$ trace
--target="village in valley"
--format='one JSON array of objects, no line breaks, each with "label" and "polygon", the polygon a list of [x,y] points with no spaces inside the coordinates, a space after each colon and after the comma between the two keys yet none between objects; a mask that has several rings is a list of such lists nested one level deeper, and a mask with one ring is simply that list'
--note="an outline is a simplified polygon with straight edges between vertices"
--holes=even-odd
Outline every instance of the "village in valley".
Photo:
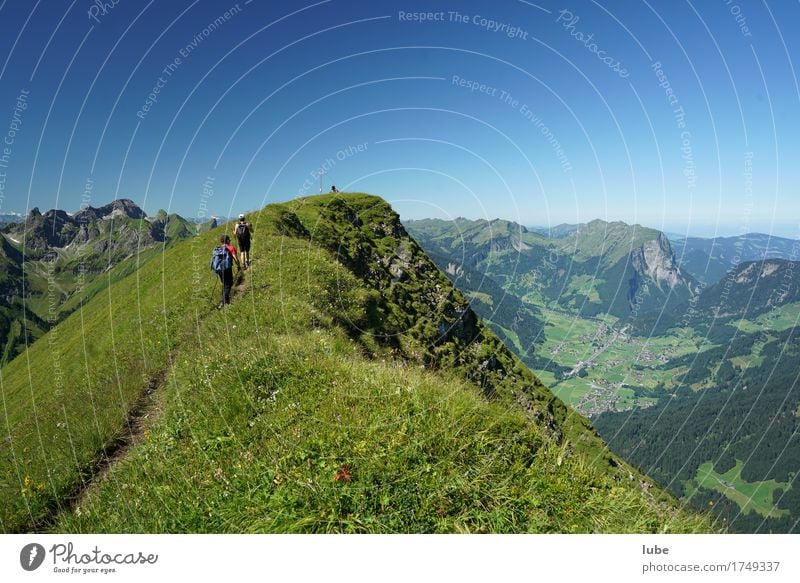
[{"label": "village in valley", "polygon": [[619,326],[612,317],[588,318],[571,315],[561,311],[548,310],[544,312],[547,318],[545,333],[547,339],[538,349],[540,355],[550,359],[559,372],[537,371],[540,376],[547,380],[555,393],[581,413],[591,418],[607,411],[622,411],[653,406],[659,396],[665,396],[675,387],[675,370],[665,371],[662,366],[672,358],[698,350],[694,338],[676,337],[647,338],[631,335],[626,326]]}]

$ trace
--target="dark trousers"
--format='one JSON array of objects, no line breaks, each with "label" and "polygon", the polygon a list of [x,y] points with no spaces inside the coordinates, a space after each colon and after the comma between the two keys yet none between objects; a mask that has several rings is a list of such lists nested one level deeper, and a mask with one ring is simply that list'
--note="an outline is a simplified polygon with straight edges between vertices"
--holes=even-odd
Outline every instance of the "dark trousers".
[{"label": "dark trousers", "polygon": [[249,265],[250,261],[250,239],[237,239],[239,246],[240,257],[242,264],[245,268]]},{"label": "dark trousers", "polygon": [[222,284],[222,294],[223,304],[230,304],[230,298],[231,290],[233,283],[233,271],[232,267],[219,274]]}]

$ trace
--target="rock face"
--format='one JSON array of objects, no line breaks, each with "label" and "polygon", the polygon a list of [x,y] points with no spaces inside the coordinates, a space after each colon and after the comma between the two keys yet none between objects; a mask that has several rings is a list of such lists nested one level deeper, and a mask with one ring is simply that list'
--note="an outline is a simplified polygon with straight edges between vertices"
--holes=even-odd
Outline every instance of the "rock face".
[{"label": "rock face", "polygon": [[[187,237],[196,232],[197,226],[177,215],[161,212],[152,219],[130,199],[120,199],[98,208],[89,206],[72,215],[62,210],[52,209],[44,213],[34,207],[22,221],[7,225],[0,236],[0,267],[5,275],[0,278],[0,362],[13,358],[24,346],[37,338],[53,323],[50,308],[51,296],[59,308],[75,293],[80,291],[90,278],[98,276],[132,255],[154,245],[164,245]],[[49,298],[39,313],[35,312],[36,301],[22,305],[23,294],[25,299]],[[25,277],[25,271],[29,274],[52,274],[57,285],[51,285],[42,278]],[[14,333],[25,328],[27,333]]]},{"label": "rock face", "polygon": [[[694,295],[695,291],[676,263],[671,246],[667,238],[662,232],[656,238],[645,241],[637,248],[631,252],[630,257],[633,273],[628,281],[628,301],[632,311],[638,311],[641,306],[645,296],[651,295],[648,286],[652,284],[668,299],[670,294],[678,294],[675,296]],[[650,303],[645,305],[653,307]]]},{"label": "rock face", "polygon": [[130,199],[119,199],[101,207],[95,208],[90,206],[78,212],[74,216],[75,221],[81,223],[91,222],[102,219],[104,220],[116,218],[147,219],[147,214]]},{"label": "rock face", "polygon": [[23,223],[16,224],[7,233],[16,240],[23,241],[28,252],[33,252],[35,256],[50,256],[54,250],[63,249],[74,243],[85,244],[98,237],[105,229],[96,228],[95,224],[99,221],[115,219],[146,219],[145,212],[129,199],[121,199],[99,208],[88,207],[72,215],[62,210],[52,209],[43,214],[36,207],[31,210]]},{"label": "rock face", "polygon": [[23,222],[11,225],[4,231],[10,239],[24,245],[27,258],[51,261],[57,260],[60,253],[68,248],[92,246],[85,250],[88,255],[113,252],[103,265],[103,269],[116,261],[153,244],[184,238],[196,231],[196,225],[175,214],[167,214],[164,210],[151,218],[130,199],[119,199],[98,208],[89,206],[72,215],[62,210],[52,209],[43,214],[37,208],[33,208]]},{"label": "rock face", "polygon": [[762,263],[756,262],[745,264],[738,272],[734,272],[733,280],[738,284],[754,284],[760,278],[767,278],[777,273],[781,268],[781,263],[777,261],[766,261]]},{"label": "rock face", "polygon": [[646,275],[651,279],[661,288],[662,284],[673,289],[686,283],[675,261],[671,246],[667,238],[663,233],[659,233],[657,238],[645,242],[630,254],[634,268],[641,275]]}]

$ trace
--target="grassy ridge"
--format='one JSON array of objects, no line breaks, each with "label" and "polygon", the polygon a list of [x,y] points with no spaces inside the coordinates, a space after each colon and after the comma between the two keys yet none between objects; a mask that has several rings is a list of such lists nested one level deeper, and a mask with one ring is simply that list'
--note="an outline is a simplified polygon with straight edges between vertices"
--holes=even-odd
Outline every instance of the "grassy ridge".
[{"label": "grassy ridge", "polygon": [[[207,253],[218,232],[180,244],[108,289],[58,327],[60,357],[48,359],[47,337],[27,352],[30,365],[19,358],[1,371],[11,443],[3,443],[2,530],[23,529],[68,492],[122,425],[128,410],[153,378],[169,369],[158,395],[159,419],[148,426],[144,439],[70,510],[62,511],[54,530],[81,532],[340,532],[434,532],[438,531],[573,532],[708,531],[707,519],[683,513],[655,488],[641,487],[639,476],[618,465],[615,470],[595,462],[582,445],[557,438],[558,431],[518,404],[515,383],[535,389],[527,403],[534,409],[556,402],[537,399],[536,379],[509,354],[506,369],[469,374],[455,367],[433,367],[407,354],[422,353],[427,321],[393,345],[379,334],[391,316],[403,327],[403,311],[383,304],[369,278],[342,264],[320,238],[319,220],[331,199],[315,197],[292,205],[268,207],[255,218],[254,263],[233,306],[223,311],[210,310],[208,296],[213,280],[207,267]],[[346,197],[366,225],[387,207],[374,198]],[[61,392],[47,382],[59,360],[66,372]],[[590,432],[578,433],[581,422],[569,422],[576,439],[596,443]],[[485,399],[485,380],[496,382],[501,395]],[[453,296],[441,306],[443,317],[460,299]],[[430,348],[447,363],[446,345]],[[38,429],[31,419],[31,396],[35,397]],[[487,347],[497,339],[480,328]],[[365,240],[351,232],[356,248]],[[201,284],[192,280],[196,263]],[[69,427],[59,427],[61,413]]]},{"label": "grassy ridge", "polygon": [[[81,220],[60,211],[52,211],[42,215],[31,214],[24,222],[4,228],[0,240],[0,295],[7,300],[0,310],[0,365],[9,362],[48,330],[97,293],[136,270],[149,259],[162,254],[163,248],[194,234],[197,226],[174,214],[168,215],[163,210],[151,220],[118,215],[111,219],[102,219],[102,212],[111,212],[111,204],[103,209],[90,209],[83,211]],[[142,212],[131,201],[120,201]]]},{"label": "grassy ridge", "polygon": [[[149,384],[168,366],[168,354],[197,314],[210,310],[208,299],[212,282],[205,276],[199,289],[194,290],[189,271],[176,278],[172,272],[178,264],[189,270],[196,261],[201,269],[206,269],[206,255],[216,233],[164,252],[162,261],[152,257],[139,271],[104,289],[100,288],[91,302],[76,311],[1,371],[3,440],[0,444],[0,496],[4,501],[0,513],[0,527],[5,531],[19,530],[44,518],[91,472],[104,448],[120,435],[129,410]],[[194,292],[206,302],[188,302]]]}]

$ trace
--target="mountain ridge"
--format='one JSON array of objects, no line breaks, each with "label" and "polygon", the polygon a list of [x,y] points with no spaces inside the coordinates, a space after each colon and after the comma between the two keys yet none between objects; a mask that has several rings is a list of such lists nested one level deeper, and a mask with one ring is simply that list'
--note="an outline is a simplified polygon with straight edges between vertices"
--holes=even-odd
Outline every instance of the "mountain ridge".
[{"label": "mountain ridge", "polygon": [[[232,306],[220,312],[201,300],[213,289],[213,277],[193,279],[193,264],[207,265],[207,253],[225,226],[163,250],[163,261],[150,261],[85,305],[79,328],[76,313],[49,332],[61,338],[55,355],[41,341],[28,349],[44,448],[24,449],[35,429],[28,413],[30,393],[17,389],[24,360],[17,358],[2,370],[8,386],[12,439],[0,443],[6,473],[0,483],[9,502],[0,518],[4,530],[13,530],[57,505],[60,498],[92,463],[154,376],[168,372],[156,398],[161,414],[145,436],[76,507],[59,512],[53,527],[62,532],[515,532],[694,532],[714,529],[706,518],[684,513],[673,500],[609,452],[585,419],[568,411],[484,326],[462,297],[405,232],[393,210],[377,197],[355,194],[306,198],[267,207],[252,217],[260,236],[254,239],[253,263]],[[73,362],[72,352],[85,350],[90,360],[90,379],[82,367],[65,367],[52,390],[46,390],[55,366]],[[94,395],[95,422],[81,423],[89,392]],[[66,422],[70,430],[70,444],[58,440]],[[138,311],[129,310],[132,293],[138,297]],[[65,386],[76,387],[68,400],[62,400]],[[235,339],[236,365],[228,358]]]},{"label": "mountain ridge", "polygon": [[665,301],[672,303],[690,298],[695,292],[697,282],[676,263],[668,238],[659,231],[620,222],[608,222],[597,219],[558,238],[550,238],[528,230],[516,223],[499,221],[494,224],[507,226],[504,230],[494,229],[489,221],[408,221],[409,230],[427,250],[485,273],[519,298],[530,296],[592,316],[604,312],[621,317],[662,306]]},{"label": "mountain ridge", "polygon": [[709,285],[718,282],[733,268],[740,262],[767,259],[779,259],[796,260],[800,259],[800,241],[761,233],[748,233],[742,235],[710,238],[682,237],[671,239],[680,265],[692,274],[697,280]]},{"label": "mountain ridge", "polygon": [[118,199],[99,207],[88,206],[74,213],[52,208],[43,214],[35,206],[22,221],[5,225],[0,231],[6,273],[0,284],[0,362],[6,362],[43,334],[46,329],[62,319],[102,287],[101,274],[110,274],[114,267],[129,260],[144,261],[153,256],[152,250],[159,245],[167,245],[190,236],[204,227],[190,222],[175,214],[160,214],[151,218],[130,199]]}]

